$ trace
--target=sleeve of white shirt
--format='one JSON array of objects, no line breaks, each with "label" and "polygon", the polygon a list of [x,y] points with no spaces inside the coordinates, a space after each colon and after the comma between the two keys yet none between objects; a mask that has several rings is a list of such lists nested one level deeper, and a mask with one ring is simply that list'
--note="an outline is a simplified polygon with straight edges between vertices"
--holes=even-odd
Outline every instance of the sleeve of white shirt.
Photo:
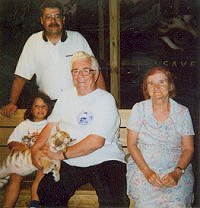
[{"label": "sleeve of white shirt", "polygon": [[67,101],[65,101],[65,95],[66,94],[62,93],[58,100],[57,100],[55,104],[52,112],[48,118],[47,121],[50,122],[59,122],[61,119],[65,109],[66,108],[65,103],[67,103]]},{"label": "sleeve of white shirt", "polygon": [[78,32],[76,32],[77,36],[76,39],[77,37],[77,42],[81,42],[81,47],[83,48],[79,50],[82,50],[86,52],[91,55],[94,55],[92,51],[90,46],[89,45],[89,44],[85,38],[84,39],[83,35]]},{"label": "sleeve of white shirt", "polygon": [[97,103],[96,110],[94,120],[91,128],[92,130],[92,134],[95,134],[103,137],[108,141],[112,142],[116,137],[117,134],[118,136],[119,127],[120,123],[120,119],[118,111],[116,105],[116,103],[112,95],[108,94],[106,94],[98,100],[98,105]]},{"label": "sleeve of white shirt", "polygon": [[26,135],[28,135],[28,132],[27,127],[25,122],[24,121],[22,122],[17,126],[16,127],[11,134],[7,142],[7,144],[8,144],[13,141],[18,142],[22,142],[22,138]]},{"label": "sleeve of white shirt", "polygon": [[34,49],[34,45],[32,35],[27,41],[24,46],[21,54],[19,58],[15,72],[15,74],[20,76],[28,80],[30,80],[33,76],[35,72],[34,66],[33,53]]}]

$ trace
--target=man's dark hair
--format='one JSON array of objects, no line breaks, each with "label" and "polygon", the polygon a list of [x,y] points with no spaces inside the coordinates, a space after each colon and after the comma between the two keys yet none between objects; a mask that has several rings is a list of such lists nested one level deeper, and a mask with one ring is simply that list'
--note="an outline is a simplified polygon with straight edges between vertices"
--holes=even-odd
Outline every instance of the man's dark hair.
[{"label": "man's dark hair", "polygon": [[45,119],[51,114],[53,107],[53,105],[51,104],[53,104],[49,96],[42,92],[38,92],[30,98],[27,108],[27,110],[26,110],[24,115],[24,119],[30,119],[28,120],[34,121],[33,118],[34,120],[32,112],[32,107],[34,103],[37,98],[41,98],[48,107],[48,112],[45,118]]},{"label": "man's dark hair", "polygon": [[43,16],[44,9],[47,8],[58,8],[61,12],[62,17],[64,13],[64,12],[62,3],[56,0],[44,0],[40,7],[40,16]]}]

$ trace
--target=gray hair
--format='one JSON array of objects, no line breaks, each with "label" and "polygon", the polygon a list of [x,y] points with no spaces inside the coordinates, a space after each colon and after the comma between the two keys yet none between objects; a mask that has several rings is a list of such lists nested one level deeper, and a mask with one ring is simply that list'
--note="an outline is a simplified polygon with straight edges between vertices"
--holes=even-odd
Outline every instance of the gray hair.
[{"label": "gray hair", "polygon": [[56,0],[46,0],[41,4],[40,9],[40,15],[42,18],[45,9],[48,8],[56,8],[60,10],[62,16],[64,13],[63,5],[60,1]]},{"label": "gray hair", "polygon": [[97,59],[92,55],[90,55],[87,53],[83,51],[76,51],[78,52],[74,53],[71,61],[71,69],[75,61],[76,62],[77,60],[84,59],[89,59],[91,62],[91,67],[94,71],[95,70],[99,71],[100,69]]}]

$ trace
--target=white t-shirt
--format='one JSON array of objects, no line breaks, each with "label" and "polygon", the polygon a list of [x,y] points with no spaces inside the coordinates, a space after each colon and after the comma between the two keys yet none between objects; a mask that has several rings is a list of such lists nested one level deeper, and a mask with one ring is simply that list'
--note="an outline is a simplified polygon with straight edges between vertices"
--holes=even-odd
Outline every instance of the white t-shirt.
[{"label": "white t-shirt", "polygon": [[29,120],[29,119],[25,119],[27,120],[22,121],[14,130],[10,136],[7,142],[8,144],[13,141],[20,142],[22,142],[23,137],[26,136],[30,135],[30,136],[37,133],[39,134],[43,128],[44,128],[47,123],[47,120],[45,120],[38,122],[34,122]]},{"label": "white t-shirt", "polygon": [[75,88],[72,88],[63,93],[56,103],[54,109],[52,113],[48,118],[48,122],[58,122],[61,129],[66,131],[70,134],[71,138],[76,139],[76,142],[78,142],[87,136],[91,134],[98,135],[105,138],[105,142],[104,146],[97,150],[87,155],[69,159],[64,161],[71,165],[81,167],[85,167],[98,164],[107,161],[112,160],[116,160],[124,162],[124,153],[122,149],[121,145],[119,141],[119,130],[120,120],[115,101],[112,95],[106,91],[98,89],[84,96],[78,96]]},{"label": "white t-shirt", "polygon": [[36,33],[29,37],[24,47],[18,62],[15,72],[15,74],[20,76],[26,79],[30,80],[35,73],[36,75],[36,80],[39,87],[39,90],[49,95],[51,99],[57,99],[62,91],[69,88],[73,87],[73,84],[71,74],[71,59],[73,54],[78,51],[84,51],[92,55],[91,49],[85,39],[80,33],[72,31],[67,31],[67,39],[63,42],[60,41],[55,45],[50,42],[45,42],[42,37],[42,30],[41,32]]}]

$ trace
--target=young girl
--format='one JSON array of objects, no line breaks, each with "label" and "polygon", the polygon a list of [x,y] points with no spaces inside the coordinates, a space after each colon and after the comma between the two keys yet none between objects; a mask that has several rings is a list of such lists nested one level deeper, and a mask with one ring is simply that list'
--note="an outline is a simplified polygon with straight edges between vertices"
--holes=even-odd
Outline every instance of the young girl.
[{"label": "young girl", "polygon": [[[28,139],[34,140],[37,139],[37,136],[41,131],[47,123],[46,119],[50,114],[52,110],[52,106],[50,98],[46,95],[40,92],[30,100],[30,104],[26,111],[24,115],[24,121],[19,124],[14,130],[10,136],[8,140],[8,146],[11,151],[22,151],[28,148],[31,148],[31,143],[30,146],[27,142]],[[23,177],[14,173],[10,175],[9,183],[6,189],[4,197],[4,206],[2,207],[9,208],[14,207],[19,195],[20,191],[20,185],[22,181]],[[42,170],[38,170],[34,181],[32,186],[31,195],[32,200],[29,206],[32,207],[39,207],[39,200],[37,194],[37,189],[39,182],[43,176]]]}]

